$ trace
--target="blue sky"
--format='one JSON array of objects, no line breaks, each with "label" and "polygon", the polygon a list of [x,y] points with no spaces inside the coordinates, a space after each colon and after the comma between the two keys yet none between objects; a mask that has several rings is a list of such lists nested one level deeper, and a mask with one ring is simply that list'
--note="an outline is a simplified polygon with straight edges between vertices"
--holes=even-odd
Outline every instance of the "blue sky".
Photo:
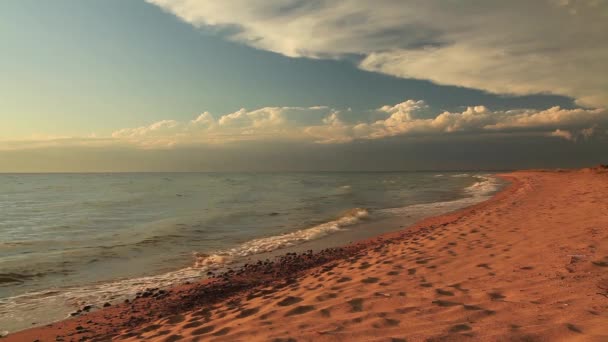
[{"label": "blue sky", "polygon": [[[77,148],[147,150],[153,149],[208,148],[208,144],[281,141],[296,139],[300,144],[354,144],[358,141],[465,132],[480,139],[483,130],[508,134],[538,134],[540,139],[583,141],[604,132],[604,81],[588,78],[605,70],[594,61],[606,54],[606,41],[594,41],[599,48],[577,51],[590,61],[586,65],[564,53],[550,63],[537,64],[539,54],[568,42],[546,34],[555,27],[549,11],[546,24],[530,21],[525,38],[517,27],[504,40],[501,55],[486,52],[494,48],[480,32],[485,30],[484,22],[470,24],[480,26],[457,35],[448,27],[430,25],[440,19],[437,8],[386,1],[371,9],[363,1],[347,1],[341,6],[298,1],[268,2],[230,0],[220,3],[190,0],[129,0],[55,1],[9,0],[0,2],[0,44],[3,56],[0,60],[0,143],[14,157],[17,150]],[[479,9],[503,31],[510,11],[535,11],[515,2],[511,9],[501,5]],[[583,34],[593,40],[602,24],[579,30],[577,16],[569,33],[573,39]],[[393,24],[392,13],[399,13],[407,22],[412,8],[429,21]],[[451,11],[456,22],[471,13],[465,5]],[[191,123],[204,112],[209,112],[204,129]],[[559,5],[554,10],[556,23],[566,13]],[[576,9],[579,17],[598,10]],[[478,124],[466,119],[468,109]],[[425,54],[438,46],[431,57]],[[453,115],[440,117],[446,111]]]}]

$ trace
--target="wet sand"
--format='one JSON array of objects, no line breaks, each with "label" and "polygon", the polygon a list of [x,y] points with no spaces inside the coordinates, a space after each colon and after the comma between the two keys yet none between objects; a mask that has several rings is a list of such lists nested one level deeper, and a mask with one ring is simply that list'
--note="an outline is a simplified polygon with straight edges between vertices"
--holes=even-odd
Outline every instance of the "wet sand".
[{"label": "wet sand", "polygon": [[4,341],[155,340],[160,341],[489,341],[608,341],[608,171],[596,169],[573,171],[524,171],[501,175],[512,184],[490,200],[457,212],[424,220],[405,230],[341,248],[327,250],[319,253],[289,254],[275,261],[260,262],[197,284],[187,284],[166,291],[150,289],[128,303],[114,304],[101,310],[82,314],[69,320],[8,335]]}]

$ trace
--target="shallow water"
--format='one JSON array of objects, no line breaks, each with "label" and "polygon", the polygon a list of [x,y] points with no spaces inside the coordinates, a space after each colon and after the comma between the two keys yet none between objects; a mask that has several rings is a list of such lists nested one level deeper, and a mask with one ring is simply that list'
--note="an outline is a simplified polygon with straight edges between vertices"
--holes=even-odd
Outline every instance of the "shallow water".
[{"label": "shallow water", "polygon": [[166,173],[92,174],[0,174],[0,330],[12,331],[62,318],[79,306],[119,300],[145,287],[167,286],[204,276],[208,270],[295,250],[314,249],[338,245],[398,229],[423,217],[450,211],[481,201],[496,191],[502,183],[489,175],[476,173],[396,172],[392,173]]}]

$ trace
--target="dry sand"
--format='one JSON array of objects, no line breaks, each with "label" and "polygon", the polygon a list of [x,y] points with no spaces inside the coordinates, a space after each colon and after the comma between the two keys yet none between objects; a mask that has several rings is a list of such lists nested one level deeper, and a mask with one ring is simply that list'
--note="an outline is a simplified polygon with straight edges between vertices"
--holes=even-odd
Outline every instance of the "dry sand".
[{"label": "dry sand", "polygon": [[214,281],[177,288],[164,295],[137,299],[131,303],[118,305],[70,320],[9,335],[6,341],[44,341],[89,339],[138,341],[142,340],[173,341],[486,341],[608,341],[608,173],[599,169],[561,172],[515,172],[503,176],[513,184],[491,200],[457,212],[425,220],[408,229],[341,250],[334,250],[322,256],[292,256],[276,264]]}]

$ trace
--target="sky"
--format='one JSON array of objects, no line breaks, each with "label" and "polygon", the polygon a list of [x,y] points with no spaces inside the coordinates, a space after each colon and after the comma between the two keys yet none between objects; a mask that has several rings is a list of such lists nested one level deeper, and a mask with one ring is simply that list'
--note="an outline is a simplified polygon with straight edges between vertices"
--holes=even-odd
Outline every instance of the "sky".
[{"label": "sky", "polygon": [[501,169],[551,167],[574,167],[608,162],[608,35],[608,2],[600,0],[476,1],[415,0],[341,1],[319,0],[54,0],[3,0],[0,9],[0,172],[216,171],[333,171],[457,169]]}]

